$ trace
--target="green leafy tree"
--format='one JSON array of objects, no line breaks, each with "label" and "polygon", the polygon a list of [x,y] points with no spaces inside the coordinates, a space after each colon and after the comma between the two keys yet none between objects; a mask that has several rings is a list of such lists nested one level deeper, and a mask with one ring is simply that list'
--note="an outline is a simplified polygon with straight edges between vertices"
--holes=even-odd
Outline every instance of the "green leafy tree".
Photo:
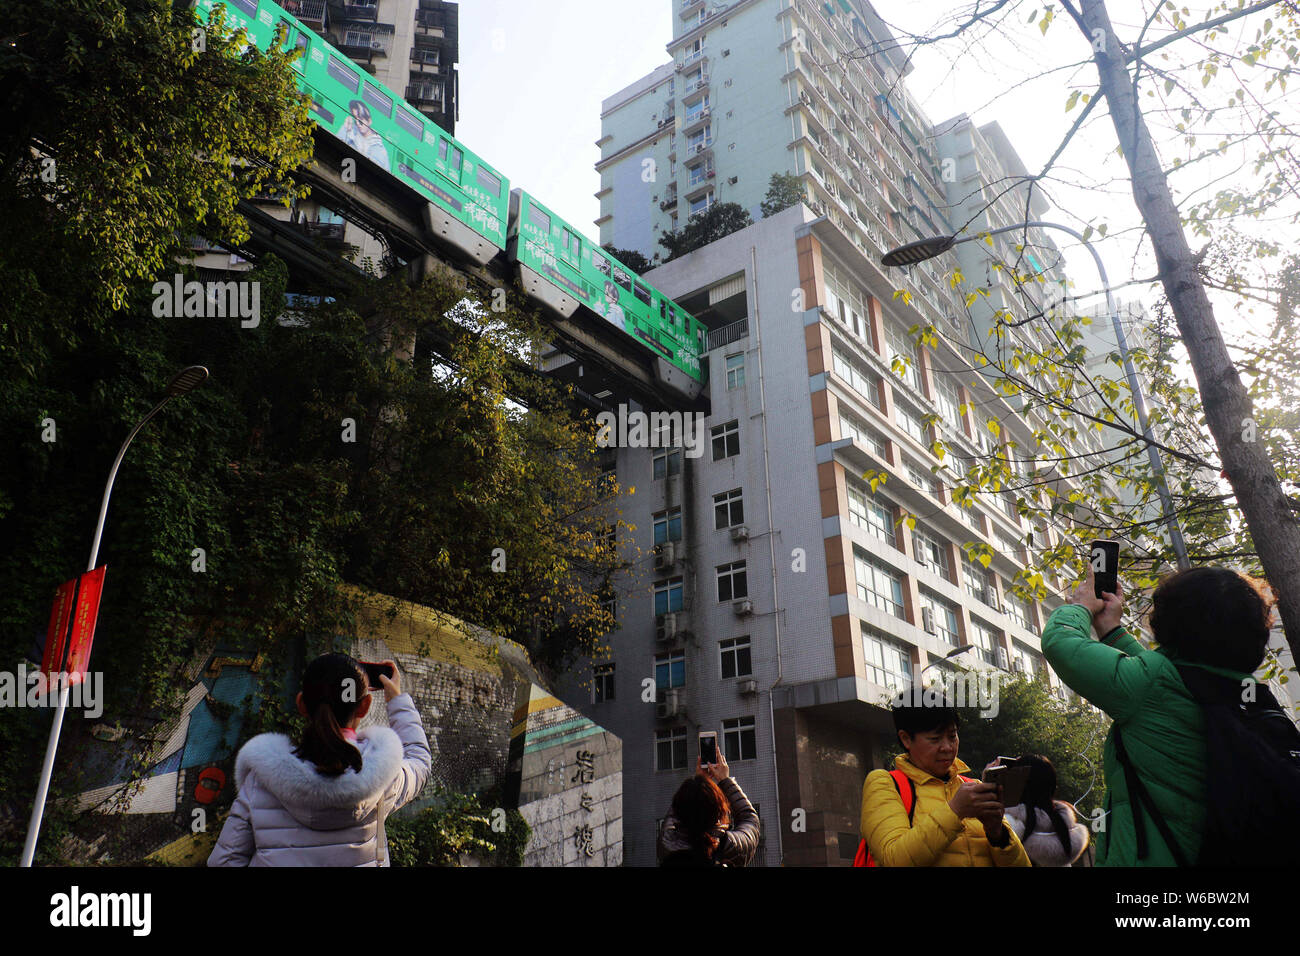
[{"label": "green leafy tree", "polygon": [[767,218],[806,199],[806,191],[802,178],[791,173],[773,173],[769,182],[769,188],[760,206],[762,217]]},{"label": "green leafy tree", "polygon": [[[955,41],[970,49],[1001,42],[1026,12],[1043,35],[1066,13],[1079,29],[1081,61],[1096,69],[1096,81],[1060,94],[1073,120],[1042,169],[995,185],[998,196],[1013,192],[1018,203],[1060,173],[1079,132],[1103,103],[1114,128],[1119,177],[1132,184],[1136,228],[1150,241],[1156,268],[1133,278],[1161,295],[1133,359],[1150,384],[1151,440],[1142,434],[1118,353],[1095,355],[1088,327],[1100,320],[1080,313],[1070,289],[1063,298],[1046,286],[1030,254],[1045,255],[1028,233],[1011,233],[1009,244],[985,237],[992,256],[990,281],[976,283],[944,264],[946,290],[958,302],[956,331],[923,306],[914,283],[903,283],[894,298],[916,305],[920,319],[911,327],[918,344],[964,356],[974,428],[987,436],[991,452],[971,460],[940,435],[933,449],[960,505],[1007,502],[1028,527],[1022,541],[1035,565],[1014,581],[1015,593],[1042,595],[1081,571],[1079,544],[1096,535],[1125,540],[1124,575],[1138,614],[1147,590],[1174,562],[1148,447],[1159,448],[1192,563],[1227,563],[1264,577],[1275,595],[1293,655],[1300,646],[1300,527],[1293,435],[1296,383],[1287,334],[1293,331],[1294,280],[1284,265],[1275,222],[1298,222],[1295,115],[1283,93],[1300,57],[1300,17],[1291,3],[1216,3],[1197,21],[1187,8],[1155,1],[1141,3],[1141,28],[1115,27],[1102,0],[1043,5],[1016,1],[958,13],[929,35],[898,34],[904,47]],[[1285,337],[1276,342],[1250,333],[1227,338],[1214,313],[1233,309],[1267,316],[1254,326]],[[1029,317],[992,308],[992,322],[977,321],[975,307],[1001,283],[1011,288]],[[1085,239],[1114,239],[1119,233],[1085,212]],[[974,541],[964,543],[967,556],[988,567],[993,549]],[[1206,191],[1197,174],[1217,161],[1225,175]],[[1064,540],[1046,540],[1045,528],[1055,518],[1072,524]],[[1197,253],[1188,246],[1192,236],[1210,241]],[[904,373],[912,357],[902,356],[895,369]],[[1022,415],[1029,428],[1015,424],[1011,410]]]},{"label": "green leafy tree", "polygon": [[654,268],[654,264],[643,254],[634,250],[621,249],[610,244],[604,244],[602,248],[638,275],[643,274]]},{"label": "green leafy tree", "polygon": [[705,211],[692,215],[687,221],[683,229],[677,232],[666,232],[661,234],[658,242],[668,250],[667,262],[677,258],[753,224],[751,214],[738,204],[727,202],[715,202]]},{"label": "green leafy tree", "polygon": [[1002,676],[997,686],[997,715],[984,718],[976,708],[963,708],[960,713],[960,757],[978,776],[984,766],[999,756],[1017,757],[1038,753],[1052,761],[1058,776],[1057,797],[1075,804],[1081,815],[1086,816],[1101,805],[1105,787],[1102,775],[1102,749],[1110,721],[1104,714],[1076,698],[1067,704],[1054,697],[1044,677],[1031,678]]}]

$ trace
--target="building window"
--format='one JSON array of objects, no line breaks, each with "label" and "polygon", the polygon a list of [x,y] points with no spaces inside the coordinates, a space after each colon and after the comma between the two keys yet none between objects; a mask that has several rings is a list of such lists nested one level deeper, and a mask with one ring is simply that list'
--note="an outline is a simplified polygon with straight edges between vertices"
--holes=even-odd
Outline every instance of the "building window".
[{"label": "building window", "polygon": [[609,663],[593,666],[593,704],[615,700],[615,685],[614,681],[615,669],[615,664]]},{"label": "building window", "polygon": [[902,430],[922,444],[928,446],[928,439],[925,428],[918,413],[901,401],[895,403],[895,418]]},{"label": "building window", "polygon": [[1013,656],[1013,670],[1023,673],[1033,679],[1041,670],[1041,663],[1035,653],[1022,643],[1012,640]]},{"label": "building window", "polygon": [[709,190],[705,195],[693,200],[689,204],[689,213],[693,215],[704,212],[712,205],[713,197],[713,191]]},{"label": "building window", "polygon": [[713,499],[715,511],[715,531],[739,525],[744,524],[743,496],[741,489],[734,489],[730,491],[715,495]]},{"label": "building window", "polygon": [[718,600],[722,602],[747,597],[747,587],[746,562],[740,561],[722,565],[716,568],[716,573]]},{"label": "building window", "polygon": [[1004,598],[1003,611],[1014,621],[1027,630],[1036,632],[1033,617],[1029,604],[1011,591],[1010,586],[1005,581],[1003,590]]},{"label": "building window", "polygon": [[841,433],[843,437],[849,437],[862,447],[870,449],[881,458],[887,458],[887,447],[885,438],[861,421],[850,415],[841,412],[840,421]]},{"label": "building window", "polygon": [[901,325],[889,320],[886,324],[886,346],[884,358],[892,364],[896,361],[906,364],[906,368],[895,367],[895,372],[915,389],[921,390],[920,365],[916,346],[911,337]]},{"label": "building window", "polygon": [[711,428],[712,450],[713,461],[717,461],[738,455],[740,450],[738,419],[722,425]]},{"label": "building window", "polygon": [[917,561],[947,580],[952,580],[951,570],[948,563],[947,545],[939,538],[928,531],[918,527],[913,533],[913,540],[915,557]]},{"label": "building window", "polygon": [[869,490],[851,481],[847,487],[847,493],[850,519],[852,523],[866,530],[879,539],[897,547],[894,531],[894,517],[892,505],[887,504],[871,494]]},{"label": "building window", "polygon": [[680,541],[682,537],[682,520],[680,508],[673,508],[653,515],[654,544],[658,545],[670,541]]},{"label": "building window", "polygon": [[972,616],[971,622],[972,626],[971,642],[975,645],[985,663],[995,666],[999,666],[998,651],[1001,647],[1000,631]]},{"label": "building window", "polygon": [[941,373],[934,373],[933,378],[935,386],[935,400],[941,415],[957,434],[964,434],[960,412],[960,400],[957,386],[949,375]]},{"label": "building window", "polygon": [[683,610],[683,592],[682,577],[678,576],[665,581],[657,582],[654,586],[654,612],[656,616],[661,614],[679,611]]},{"label": "building window", "polygon": [[685,726],[656,731],[656,753],[655,770],[676,770],[685,768],[687,757],[686,732]]},{"label": "building window", "polygon": [[861,631],[863,641],[866,678],[894,692],[911,686],[912,680],[912,667],[910,653],[906,646],[887,637],[866,625],[862,625]]},{"label": "building window", "polygon": [[737,637],[720,641],[721,667],[720,673],[723,679],[752,675],[751,642],[748,636]]},{"label": "building window", "polygon": [[880,387],[881,380],[879,376],[860,367],[845,354],[833,347],[832,352],[833,371],[851,388],[876,408],[881,408]]},{"label": "building window", "polygon": [[681,474],[681,449],[661,448],[655,451],[653,458],[653,475],[656,480],[668,476]]},{"label": "building window", "polygon": [[966,592],[988,606],[993,607],[993,587],[990,572],[981,566],[963,557],[963,579]]},{"label": "building window", "polygon": [[933,478],[927,471],[910,459],[904,459],[904,465],[907,472],[909,482],[919,489],[932,493],[933,487]]},{"label": "building window", "polygon": [[655,655],[655,682],[657,690],[657,698],[661,698],[664,691],[685,686],[685,656],[683,651],[666,652]]},{"label": "building window", "polygon": [[919,590],[919,600],[922,610],[922,627],[929,633],[934,633],[951,646],[958,646],[960,642],[960,635],[957,609],[926,590]]},{"label": "building window", "polygon": [[858,595],[861,600],[898,618],[904,619],[902,576],[885,565],[876,561],[855,547],[855,568],[857,576]]},{"label": "building window", "polygon": [[722,720],[724,757],[730,762],[755,759],[757,755],[755,718],[751,716]]},{"label": "building window", "polygon": [[742,387],[745,382],[745,357],[744,352],[726,356],[726,380],[728,390]]}]

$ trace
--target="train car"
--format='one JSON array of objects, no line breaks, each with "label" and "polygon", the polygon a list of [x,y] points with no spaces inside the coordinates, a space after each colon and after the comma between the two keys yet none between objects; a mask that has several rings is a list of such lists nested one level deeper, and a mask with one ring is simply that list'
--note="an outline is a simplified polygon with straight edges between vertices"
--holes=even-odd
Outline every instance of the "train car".
[{"label": "train car", "polygon": [[279,28],[284,27],[283,43],[303,49],[294,66],[299,78],[299,89],[311,97],[310,116],[317,124],[429,200],[423,215],[427,230],[483,265],[505,248],[509,194],[509,182],[474,153],[412,107],[272,0],[196,0],[195,8],[202,23],[210,19],[214,7],[225,6],[228,25],[244,28],[251,44],[262,50],[269,48]]},{"label": "train car", "polygon": [[520,280],[526,293],[566,317],[572,316],[582,305],[612,323],[697,383],[704,380],[699,359],[704,350],[705,327],[677,304],[555,214],[525,190],[517,188],[511,192],[506,256],[518,266]]}]

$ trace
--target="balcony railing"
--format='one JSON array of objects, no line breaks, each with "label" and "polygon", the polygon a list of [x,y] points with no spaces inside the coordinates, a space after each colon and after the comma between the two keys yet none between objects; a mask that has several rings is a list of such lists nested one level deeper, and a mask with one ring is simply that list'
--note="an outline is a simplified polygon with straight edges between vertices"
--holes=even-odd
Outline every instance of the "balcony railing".
[{"label": "balcony railing", "polygon": [[427,31],[433,31],[437,36],[442,36],[445,30],[446,20],[444,12],[431,10],[415,10],[415,23],[417,27]]},{"label": "balcony railing", "polygon": [[343,5],[343,16],[348,19],[356,20],[377,21],[378,5],[374,3],[345,3]]},{"label": "balcony railing", "polygon": [[410,56],[410,62],[419,64],[424,72],[438,72],[440,64],[440,52],[436,50],[423,50],[417,47],[413,47]]},{"label": "balcony railing", "polygon": [[746,317],[722,327],[708,331],[706,351],[710,351],[729,345],[747,336],[748,332],[748,321]]},{"label": "balcony railing", "polygon": [[441,108],[443,103],[443,91],[440,86],[408,85],[405,92],[405,100],[415,104],[432,104]]},{"label": "balcony railing", "polygon": [[318,30],[323,30],[325,25],[326,9],[325,0],[284,0],[283,6],[286,11],[294,15],[306,25]]}]

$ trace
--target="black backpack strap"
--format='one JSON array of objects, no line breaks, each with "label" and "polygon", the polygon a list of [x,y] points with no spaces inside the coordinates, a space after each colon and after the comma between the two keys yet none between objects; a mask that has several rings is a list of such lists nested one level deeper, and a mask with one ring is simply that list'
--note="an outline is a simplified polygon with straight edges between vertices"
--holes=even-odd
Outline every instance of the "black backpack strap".
[{"label": "black backpack strap", "polygon": [[1138,859],[1142,860],[1149,854],[1143,817],[1138,808],[1139,801],[1156,826],[1179,867],[1185,868],[1189,865],[1165,820],[1156,807],[1153,799],[1142,782],[1125,749],[1120,728],[1115,726],[1113,736],[1117,757],[1124,771],[1134,823]]}]

